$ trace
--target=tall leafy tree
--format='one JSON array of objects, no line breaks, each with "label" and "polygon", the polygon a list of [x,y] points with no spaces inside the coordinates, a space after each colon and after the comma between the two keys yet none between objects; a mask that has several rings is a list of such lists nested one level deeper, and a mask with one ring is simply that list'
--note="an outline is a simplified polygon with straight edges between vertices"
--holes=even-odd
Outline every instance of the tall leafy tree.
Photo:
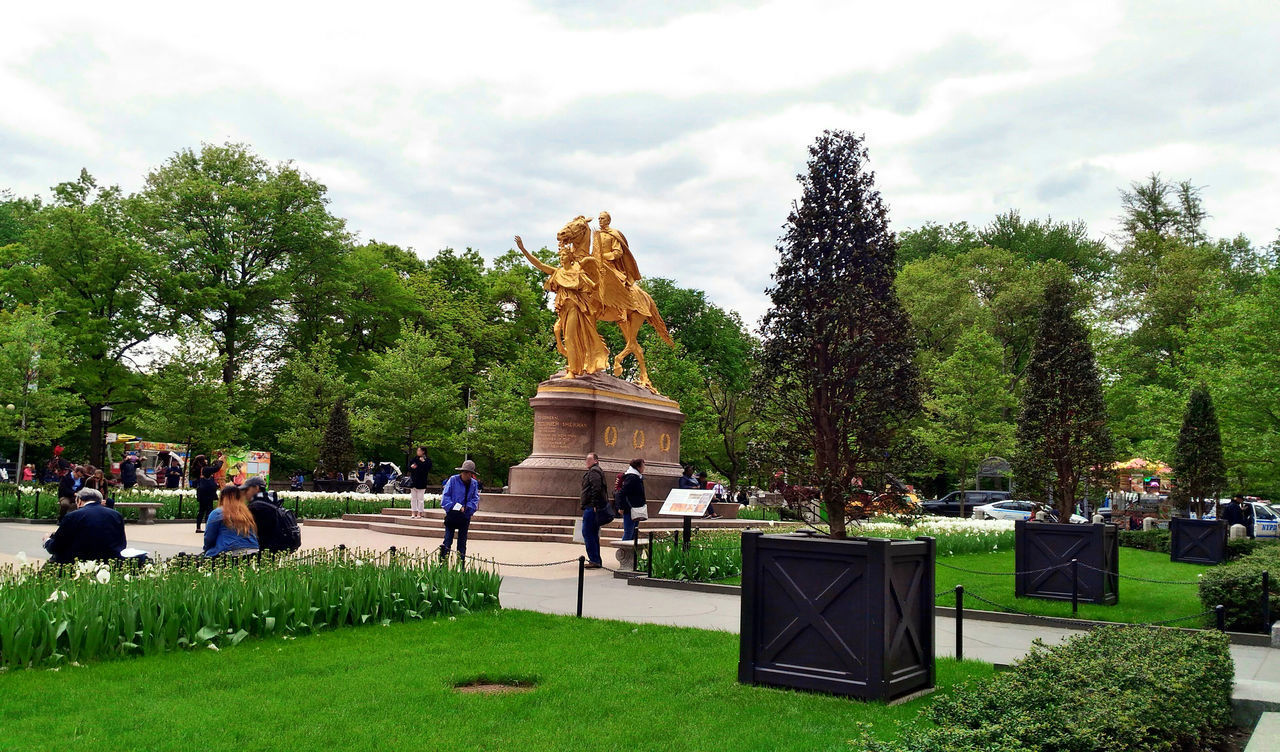
[{"label": "tall leafy tree", "polygon": [[1203,516],[1205,509],[1205,500],[1214,498],[1217,492],[1226,486],[1226,471],[1219,425],[1211,395],[1206,385],[1198,384],[1191,392],[1173,456],[1172,466],[1178,488],[1188,494],[1195,505],[1198,516]]},{"label": "tall leafy tree", "polygon": [[1006,418],[1007,410],[1016,402],[1003,383],[1000,344],[979,326],[965,331],[952,354],[929,375],[930,387],[924,403],[925,418],[918,430],[922,445],[959,473],[962,490],[970,472],[986,456],[1007,453],[1012,443],[1013,423]]},{"label": "tall leafy tree", "polygon": [[845,506],[857,484],[879,492],[896,458],[897,442],[904,427],[921,408],[913,342],[907,317],[894,293],[895,242],[862,138],[844,131],[826,131],[812,144],[806,171],[798,177],[804,194],[789,216],[778,250],[780,258],[768,291],[773,305],[763,318],[763,367],[769,381],[769,407],[790,435],[782,450],[790,449],[791,471],[820,489],[834,538],[846,537]]},{"label": "tall leafy tree", "polygon": [[453,434],[460,425],[460,400],[448,375],[449,363],[430,336],[416,328],[406,327],[393,347],[372,356],[365,383],[355,396],[357,430],[364,441],[373,447],[392,447],[411,457],[415,446],[431,442],[442,442]]},{"label": "tall leafy tree", "polygon": [[317,270],[333,269],[345,241],[343,222],[329,212],[326,188],[288,163],[272,166],[244,145],[230,143],[180,151],[146,177],[144,190],[133,199],[138,234],[166,261],[163,286],[176,311],[191,324],[211,331],[223,361],[223,383],[236,383],[249,359],[281,344],[281,333],[291,312],[289,304],[298,294],[297,287],[315,279]]},{"label": "tall leafy tree", "polygon": [[[106,427],[101,423],[102,406],[127,407],[140,404],[139,375],[134,362],[152,338],[169,330],[169,317],[158,295],[160,280],[158,258],[132,235],[126,204],[118,187],[102,188],[88,172],[82,170],[78,179],[56,185],[51,203],[28,218],[22,243],[7,247],[6,260],[0,270],[0,285],[14,301],[44,305],[60,332],[69,363],[68,376],[90,425],[89,456],[92,463],[100,465]],[[128,411],[117,409],[116,423],[126,418]]]},{"label": "tall leafy tree", "polygon": [[72,384],[70,367],[61,335],[51,322],[50,313],[23,305],[11,311],[0,310],[0,401],[0,436],[28,447],[55,443],[80,422],[79,401],[69,388]]},{"label": "tall leafy tree", "polygon": [[645,329],[641,341],[648,354],[657,354],[663,369],[683,373],[687,368],[673,360],[689,358],[694,367],[693,373],[701,377],[688,385],[701,384],[700,394],[689,394],[681,377],[669,377],[660,383],[674,382],[668,388],[684,392],[684,400],[678,400],[689,418],[682,434],[682,454],[700,466],[708,466],[728,479],[731,491],[736,489],[747,466],[747,442],[756,416],[751,408],[750,390],[758,345],[736,312],[728,311],[709,301],[703,291],[677,287],[669,279],[655,278],[644,282],[680,348],[669,351],[652,330]]},{"label": "tall leafy tree", "polygon": [[1100,380],[1087,330],[1074,309],[1072,283],[1055,279],[1046,288],[1044,305],[1023,393],[1016,431],[1017,447],[1012,461],[1020,489],[1033,498],[1044,499],[1051,496],[1061,520],[1067,520],[1074,509],[1081,482],[1111,463],[1114,455]]},{"label": "tall leafy tree", "polygon": [[532,445],[533,429],[533,412],[529,400],[535,395],[538,383],[550,377],[560,361],[549,347],[529,346],[518,352],[506,362],[493,365],[482,375],[471,395],[471,420],[466,427],[468,434],[463,449],[477,462],[487,483],[494,481],[505,482],[508,469],[528,456]]},{"label": "tall leafy tree", "polygon": [[1271,269],[1251,292],[1235,296],[1223,306],[1201,312],[1192,321],[1185,335],[1187,374],[1194,382],[1203,381],[1213,389],[1215,411],[1221,423],[1223,449],[1229,481],[1242,491],[1275,495],[1280,489],[1280,383],[1280,270]]},{"label": "tall leafy tree", "polygon": [[143,436],[161,437],[186,444],[192,454],[210,454],[228,448],[241,436],[240,422],[233,414],[225,386],[222,382],[222,360],[212,353],[206,338],[193,334],[180,338],[177,346],[151,373],[144,387],[151,404],[138,412],[133,421]]},{"label": "tall leafy tree", "polygon": [[309,471],[317,467],[322,436],[334,404],[350,394],[351,386],[340,371],[335,351],[327,337],[321,336],[305,354],[289,361],[275,380],[268,401],[270,412],[280,422],[275,444],[280,451],[280,458],[286,466]]}]

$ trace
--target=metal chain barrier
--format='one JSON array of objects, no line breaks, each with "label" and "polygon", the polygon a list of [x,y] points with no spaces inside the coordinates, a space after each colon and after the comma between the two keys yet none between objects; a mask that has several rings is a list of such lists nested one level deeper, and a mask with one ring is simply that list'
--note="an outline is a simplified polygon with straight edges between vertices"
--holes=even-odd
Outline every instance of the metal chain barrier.
[{"label": "metal chain barrier", "polygon": [[989,572],[966,569],[947,564],[939,560],[935,562],[937,566],[941,566],[950,569],[970,574],[992,576],[1005,576],[1028,575],[1043,573],[1071,566],[1069,562],[1041,569],[1018,572]]},{"label": "metal chain barrier", "polygon": [[[1051,621],[1058,621],[1071,618],[1071,617],[1052,616],[1025,612],[994,602],[965,589],[964,594],[966,598],[972,598],[1007,613],[1035,619]],[[1200,619],[1215,614],[1215,609],[1210,609],[1197,614],[1158,621],[1138,623],[1112,622],[1101,622],[1105,624],[1113,624],[1117,626],[1156,627],[1164,626],[1184,621]],[[952,594],[952,591],[945,591],[934,598],[945,594]]]},{"label": "metal chain barrier", "polygon": [[504,567],[534,568],[543,567],[556,566],[578,562],[578,558],[561,561],[542,563],[513,563],[501,562],[476,556],[467,555],[466,559],[477,562]]},{"label": "metal chain barrier", "polygon": [[1151,579],[1122,574],[1094,567],[1081,561],[1078,566],[1088,569],[1106,574],[1111,574],[1123,579],[1133,580],[1147,583],[1173,585],[1200,585],[1199,581],[1178,581]]}]

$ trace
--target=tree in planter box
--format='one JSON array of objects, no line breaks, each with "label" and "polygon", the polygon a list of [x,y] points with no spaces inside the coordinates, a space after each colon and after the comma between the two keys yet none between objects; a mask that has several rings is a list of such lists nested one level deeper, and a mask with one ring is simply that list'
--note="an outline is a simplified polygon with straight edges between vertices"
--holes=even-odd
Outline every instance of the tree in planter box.
[{"label": "tree in planter box", "polygon": [[1101,474],[1112,461],[1114,453],[1098,371],[1086,328],[1076,313],[1071,282],[1062,277],[1048,282],[1031,362],[1028,368],[1016,433],[1017,446],[1013,464],[1020,491],[1042,502],[1051,498],[1062,522],[1068,521],[1074,510],[1080,483],[1093,473],[1101,483]]},{"label": "tree in planter box", "polygon": [[1205,500],[1216,497],[1217,492],[1226,485],[1226,471],[1218,420],[1211,396],[1206,385],[1201,383],[1192,390],[1177,441],[1172,464],[1176,483],[1180,489],[1188,494],[1198,517],[1203,518],[1205,511]]},{"label": "tree in planter box", "polygon": [[885,487],[885,475],[902,453],[906,425],[921,408],[913,340],[906,315],[893,289],[897,246],[861,137],[842,131],[826,131],[812,144],[806,172],[799,176],[804,195],[788,217],[769,294],[773,305],[762,321],[764,379],[761,409],[778,428],[770,450],[787,470],[789,484],[817,488],[827,513],[832,537],[846,537],[846,511],[870,511],[865,503]]}]

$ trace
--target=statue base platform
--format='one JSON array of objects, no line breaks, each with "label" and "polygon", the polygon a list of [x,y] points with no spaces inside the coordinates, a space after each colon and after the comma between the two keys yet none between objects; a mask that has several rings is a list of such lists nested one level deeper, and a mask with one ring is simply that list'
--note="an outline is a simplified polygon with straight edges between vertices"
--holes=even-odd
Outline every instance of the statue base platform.
[{"label": "statue base platform", "polygon": [[508,493],[532,496],[579,497],[587,453],[596,451],[610,489],[616,474],[624,471],[633,458],[645,459],[645,488],[648,499],[664,499],[680,478],[680,428],[686,418],[675,401],[603,372],[572,378],[564,377],[563,372],[539,384],[537,394],[529,401],[534,411],[533,450],[530,456],[509,471]]}]

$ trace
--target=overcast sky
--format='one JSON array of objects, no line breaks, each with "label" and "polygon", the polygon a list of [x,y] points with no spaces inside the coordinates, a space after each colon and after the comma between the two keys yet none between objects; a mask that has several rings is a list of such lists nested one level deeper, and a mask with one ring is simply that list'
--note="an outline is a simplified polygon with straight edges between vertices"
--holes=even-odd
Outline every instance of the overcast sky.
[{"label": "overcast sky", "polygon": [[10,3],[0,23],[0,189],[40,194],[86,167],[101,181],[133,190],[174,151],[206,142],[244,141],[272,161],[292,159],[329,188],[333,208],[360,237],[410,246],[426,258],[442,247],[473,247],[490,257],[506,251],[516,233],[535,245],[553,245],[555,232],[572,216],[608,210],[629,239],[643,273],[701,289],[754,324],[764,309],[775,247],[811,142],[824,127],[863,132],[896,231],[931,221],[985,223],[996,213],[1016,207],[1028,216],[1086,220],[1096,236],[1114,230],[1119,188],[1154,171],[1203,186],[1211,233],[1271,241],[1280,221],[1280,2],[816,2],[629,2],[271,3]]}]

